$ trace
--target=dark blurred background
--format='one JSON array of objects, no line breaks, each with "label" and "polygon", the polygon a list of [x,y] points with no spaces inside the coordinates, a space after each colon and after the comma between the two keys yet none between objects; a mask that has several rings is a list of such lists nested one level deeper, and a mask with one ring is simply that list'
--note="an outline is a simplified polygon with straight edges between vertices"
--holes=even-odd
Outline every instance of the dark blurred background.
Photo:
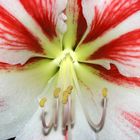
[{"label": "dark blurred background", "polygon": [[7,139],[10,140],[14,140],[14,138],[10,138],[12,139]]}]

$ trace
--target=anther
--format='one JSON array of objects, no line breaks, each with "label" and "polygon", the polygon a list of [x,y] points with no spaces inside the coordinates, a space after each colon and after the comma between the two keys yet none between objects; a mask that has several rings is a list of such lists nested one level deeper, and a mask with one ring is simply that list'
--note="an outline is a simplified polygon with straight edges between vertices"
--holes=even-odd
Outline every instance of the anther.
[{"label": "anther", "polygon": [[73,86],[71,85],[69,86],[68,86],[66,90],[71,92],[73,88]]},{"label": "anther", "polygon": [[103,88],[102,91],[102,95],[103,97],[107,97],[107,92],[108,92],[107,88]]},{"label": "anther", "polygon": [[72,86],[68,86],[66,90],[63,92],[62,103],[65,104],[68,102],[68,99],[72,91],[73,87]]},{"label": "anther", "polygon": [[47,102],[47,98],[45,97],[43,97],[39,102],[40,107],[43,108],[44,107],[46,102]]},{"label": "anther", "polygon": [[58,98],[61,90],[60,88],[56,88],[54,91],[54,97],[57,98]]},{"label": "anther", "polygon": [[67,104],[68,100],[68,95],[63,95],[62,102],[63,104]]}]

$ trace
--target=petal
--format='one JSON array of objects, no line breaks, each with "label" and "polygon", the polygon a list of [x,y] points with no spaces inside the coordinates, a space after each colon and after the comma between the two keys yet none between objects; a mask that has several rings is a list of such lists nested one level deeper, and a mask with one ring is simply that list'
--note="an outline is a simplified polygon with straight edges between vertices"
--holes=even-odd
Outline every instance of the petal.
[{"label": "petal", "polygon": [[[101,3],[97,2],[95,9],[99,12],[95,13],[93,21],[94,21],[92,26],[91,27],[91,36],[84,40],[82,45],[78,47],[76,51],[78,59],[81,61],[86,61],[99,64],[104,65],[108,70],[110,67],[110,63],[112,63],[116,65],[119,70],[123,75],[132,77],[134,76],[138,76],[140,75],[138,71],[139,65],[139,57],[137,57],[139,52],[139,44],[138,42],[139,38],[140,20],[139,22],[140,11],[139,13],[140,7],[140,2],[139,0],[135,1],[130,0],[126,1],[123,1],[119,2],[118,0],[107,2],[106,3],[102,0]],[[102,11],[101,14],[98,10],[98,7],[102,7]],[[102,59],[101,62],[99,56],[104,57],[103,63],[102,64]],[[97,56],[98,53],[98,58],[94,57],[94,53]],[[108,17],[110,22],[107,22]],[[100,16],[98,18],[98,13],[99,13]],[[104,48],[109,48],[108,50]],[[108,53],[108,56],[105,54]],[[111,48],[111,51],[109,50]],[[103,17],[105,16],[106,18]],[[134,71],[133,73],[131,72]]]},{"label": "petal", "polygon": [[43,55],[43,49],[39,43],[38,39],[29,32],[27,28],[19,21],[13,16],[5,9],[0,5],[0,62],[3,62],[11,64],[24,64],[29,58],[37,56]]},{"label": "petal", "polygon": [[[103,128],[98,134],[97,132],[97,139],[102,140],[112,140],[122,139],[126,140],[130,139],[133,140],[137,140],[140,138],[140,134],[139,125],[140,119],[139,115],[140,113],[139,109],[140,105],[139,99],[140,99],[139,91],[140,93],[140,88],[125,87],[117,85],[110,83],[107,82],[98,76],[97,75],[97,71],[93,73],[93,70],[85,68],[84,66],[77,66],[76,70],[79,81],[81,85],[81,94],[79,94],[83,100],[83,105],[86,110],[89,114],[91,118],[95,123],[98,122],[101,115],[102,108],[101,107],[102,98],[101,90],[106,87],[108,90],[107,100],[108,99],[107,113],[104,127]],[[83,73],[87,73],[84,76]]]},{"label": "petal", "polygon": [[138,30],[136,30],[123,35],[117,39],[105,45],[101,48],[97,50],[94,54],[89,57],[88,60],[95,60],[96,65],[97,64],[104,65],[105,68],[110,69],[110,64],[114,64],[118,67],[119,71],[122,75],[133,77],[140,77],[140,71],[139,73],[140,63],[140,45],[139,41],[140,35],[140,29]]},{"label": "petal", "polygon": [[[129,17],[135,13],[140,10],[140,1],[138,0],[135,1],[131,0],[125,0],[121,1],[117,0],[113,0],[109,1],[105,0],[101,0],[97,2],[96,0],[88,0],[88,2],[85,1],[87,0],[83,0],[84,14],[85,17],[88,23],[89,23],[90,29],[88,34],[84,41],[85,42],[89,42],[94,40],[109,30],[113,29],[114,28],[124,21]],[[89,15],[90,13],[95,13],[90,15]],[[93,8],[88,8],[91,6]]]},{"label": "petal", "polygon": [[[67,2],[67,0],[59,1],[61,0],[38,0],[28,1],[24,0],[20,0],[21,3],[27,11],[39,25],[42,29],[45,34],[51,39],[57,36],[57,22],[62,22],[57,20],[62,20],[64,22],[63,20],[65,19],[61,18],[61,15],[63,15],[63,11],[65,10]],[[67,28],[65,26],[67,25],[63,24],[63,28]],[[64,33],[66,29],[62,29],[60,28],[63,33],[63,31],[64,30]],[[61,4],[62,3],[64,4]]]},{"label": "petal", "polygon": [[64,140],[64,136],[63,136],[61,131],[56,131],[52,130],[50,134],[46,136],[43,134],[42,127],[42,123],[40,117],[40,116],[42,112],[41,108],[40,110],[39,108],[38,110],[33,116],[30,121],[26,124],[24,129],[23,129],[19,135],[18,134],[15,140],[22,140],[20,139],[25,140],[47,140],[45,139],[50,140]]},{"label": "petal", "polygon": [[0,39],[1,48],[5,48],[12,50],[28,50],[36,52],[42,52],[42,49],[38,41],[28,30],[24,25],[13,16],[5,9],[0,5],[0,35],[1,41]]},{"label": "petal", "polygon": [[82,0],[69,0],[68,3],[66,11],[67,19],[67,32],[65,33],[63,43],[64,41],[64,47],[67,48],[74,48],[80,41],[84,35],[85,32],[87,27],[87,24],[83,14]]},{"label": "petal", "polygon": [[[8,0],[1,0],[0,4],[15,18],[26,27],[28,31],[31,32],[32,35],[35,36],[41,45],[44,51],[47,55],[49,57],[56,57],[58,53],[61,50],[60,39],[57,32],[57,25],[62,26],[61,24],[64,24],[63,21],[62,17],[58,15],[61,15],[66,6],[66,4],[65,0],[64,1],[65,4],[61,6],[59,1],[53,1],[55,2],[49,1],[47,0],[43,2],[42,0],[40,1],[36,1],[36,0],[32,3],[22,0],[23,1],[16,0],[12,1]],[[13,3],[14,1],[14,4],[11,8],[10,4],[11,6]],[[52,12],[52,9],[56,9],[54,10]],[[53,32],[54,30],[56,33],[56,34]],[[49,27],[48,25],[49,23]]]},{"label": "petal", "polygon": [[27,121],[31,116],[36,109],[38,104],[36,101],[38,95],[42,93],[44,86],[46,86],[47,82],[56,71],[57,69],[56,65],[46,60],[41,60],[41,61],[28,65],[29,66],[24,69],[23,68],[19,71],[15,70],[6,71],[4,70],[0,70],[0,123],[0,139],[7,139],[11,137],[14,137],[20,129],[24,126]]},{"label": "petal", "polygon": [[[21,130],[19,134],[16,136],[16,140],[46,140],[64,140],[64,136],[62,132],[61,125],[60,125],[59,129],[55,130],[54,131],[53,127],[48,135],[44,135],[43,131],[43,127],[41,119],[41,115],[43,110],[41,109],[43,108],[38,108],[38,109],[31,119],[28,121],[23,130]],[[53,100],[54,98],[52,93],[53,93],[56,82],[57,75],[50,80],[48,84],[45,88],[41,95],[38,96],[39,101],[41,97],[45,97],[47,98],[47,102],[45,106],[45,111],[47,112],[46,119],[48,121],[53,118],[52,114],[53,106]]]},{"label": "petal", "polygon": [[[124,72],[123,70],[123,75],[119,73],[121,72],[117,69],[117,67],[116,66],[111,64],[110,69],[111,70],[106,70],[108,69],[101,67],[103,66],[97,65],[89,64],[89,66],[97,70],[98,71],[98,75],[102,78],[109,81],[110,82],[114,83],[115,84],[121,85],[129,87],[138,86],[139,88],[140,84],[140,78],[138,77],[134,77],[124,76],[124,74],[125,72],[127,76],[128,74],[130,69]],[[133,72],[132,75],[134,72],[133,70]]]},{"label": "petal", "polygon": [[86,140],[84,139],[89,140],[96,140],[96,135],[94,131],[92,129],[88,123],[88,122],[85,116],[85,112],[83,110],[83,106],[82,102],[80,102],[78,95],[77,97],[75,107],[76,107],[75,110],[76,114],[75,112],[75,124],[72,130],[72,140],[79,140],[77,139],[82,140]]},{"label": "petal", "polygon": [[[140,89],[136,90],[128,89],[123,89],[119,88],[111,87],[109,93],[113,95],[110,97],[111,102],[110,100],[108,107],[108,112],[106,118],[106,123],[104,128],[100,134],[98,135],[99,139],[108,140],[112,140],[113,137],[114,139],[115,140],[120,139],[123,137],[125,139],[138,140],[140,137],[140,131],[139,127],[140,121],[140,113],[139,109],[140,105],[139,101],[140,99],[139,93]],[[113,92],[114,88],[115,88],[116,93]],[[111,128],[112,132],[110,134],[110,130]],[[113,93],[116,94],[114,96]],[[115,99],[115,100],[112,99],[116,98]]]}]

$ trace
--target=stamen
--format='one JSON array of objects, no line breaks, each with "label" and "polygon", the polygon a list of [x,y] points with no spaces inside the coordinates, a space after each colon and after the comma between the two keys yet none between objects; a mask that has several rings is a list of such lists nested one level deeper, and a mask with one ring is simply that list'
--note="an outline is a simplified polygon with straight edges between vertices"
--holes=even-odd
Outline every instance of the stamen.
[{"label": "stamen", "polygon": [[43,127],[43,131],[44,135],[48,135],[53,125],[52,121],[51,121],[48,123],[46,123],[46,113],[43,109],[41,116],[42,123]]},{"label": "stamen", "polygon": [[88,115],[87,113],[87,115],[88,121],[90,125],[93,129],[96,133],[97,132],[101,131],[104,125],[105,121],[106,114],[107,104],[107,90],[105,87],[102,91],[103,98],[102,102],[103,100],[103,109],[101,119],[99,123],[97,124],[96,124],[92,121]]},{"label": "stamen", "polygon": [[43,131],[44,135],[47,135],[50,131],[52,127],[52,121],[51,121],[48,123],[46,123],[46,118],[45,120],[46,116],[46,112],[47,113],[44,109],[45,105],[47,101],[47,99],[48,98],[44,97],[39,101],[39,104],[42,109],[41,119],[43,128]]},{"label": "stamen", "polygon": [[59,88],[57,88],[55,89],[53,94],[55,99],[54,104],[54,128],[57,128],[58,124],[58,118],[59,104],[59,99],[58,98],[61,91],[61,89]]},{"label": "stamen", "polygon": [[70,91],[70,94],[73,88],[73,86],[71,85],[69,86],[68,86],[66,90],[69,91]]},{"label": "stamen", "polygon": [[63,94],[62,103],[65,104],[68,102],[69,92],[68,91],[64,91]]},{"label": "stamen", "polygon": [[57,98],[59,97],[59,94],[61,90],[60,88],[56,88],[54,91],[54,97]]},{"label": "stamen", "polygon": [[68,125],[68,121],[69,113],[69,105],[67,103],[63,108],[63,129],[64,133],[65,133],[67,125]]},{"label": "stamen", "polygon": [[55,108],[54,115],[54,127],[57,128],[58,124],[58,120],[59,106],[59,100],[60,99],[56,98],[54,104],[54,110]]},{"label": "stamen", "polygon": [[68,100],[68,96],[66,95],[64,96],[63,97],[62,102],[63,104],[67,104]]},{"label": "stamen", "polygon": [[75,122],[75,110],[74,99],[71,99],[71,111],[70,109],[71,113],[70,115],[72,116],[70,116],[71,122],[72,127],[73,126]]},{"label": "stamen", "polygon": [[70,86],[67,87],[67,88],[63,93],[62,103],[65,104],[68,102],[69,95],[71,94],[73,88],[74,87],[70,85]]},{"label": "stamen", "polygon": [[46,102],[47,102],[47,98],[45,97],[43,97],[39,102],[40,107],[43,108],[44,107]]},{"label": "stamen", "polygon": [[102,91],[102,93],[103,97],[107,97],[107,92],[108,92],[107,88],[103,88]]},{"label": "stamen", "polygon": [[67,104],[63,106],[63,130],[65,134],[66,129],[69,125],[70,128],[72,124],[71,115],[71,97],[69,97],[68,100]]}]

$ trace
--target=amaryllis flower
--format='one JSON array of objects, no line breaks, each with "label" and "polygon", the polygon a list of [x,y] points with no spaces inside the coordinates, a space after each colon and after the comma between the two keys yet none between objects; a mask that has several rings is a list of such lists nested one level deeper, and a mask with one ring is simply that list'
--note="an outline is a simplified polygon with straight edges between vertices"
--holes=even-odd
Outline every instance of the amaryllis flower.
[{"label": "amaryllis flower", "polygon": [[108,140],[140,140],[140,0],[0,0],[0,140],[16,137],[16,140]]}]

